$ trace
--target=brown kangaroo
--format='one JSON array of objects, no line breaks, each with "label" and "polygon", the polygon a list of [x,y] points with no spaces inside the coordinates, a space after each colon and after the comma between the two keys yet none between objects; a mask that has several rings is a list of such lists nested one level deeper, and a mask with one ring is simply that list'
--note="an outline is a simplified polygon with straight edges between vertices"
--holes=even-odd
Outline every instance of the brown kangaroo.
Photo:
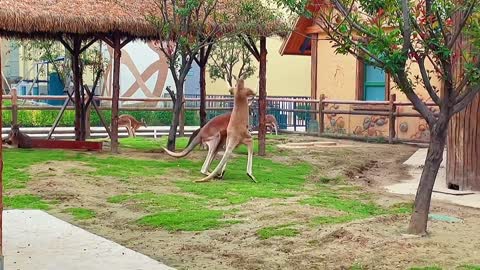
[{"label": "brown kangaroo", "polygon": [[231,113],[226,113],[221,115],[220,115],[213,118],[201,128],[193,132],[193,133],[186,148],[182,152],[178,153],[172,152],[165,148],[163,148],[166,153],[171,156],[176,157],[184,157],[190,153],[197,145],[202,144],[208,146],[208,153],[201,170],[202,174],[208,175],[208,170],[212,161],[215,157],[218,152],[225,144],[226,139],[227,135],[227,129],[229,121],[230,121]]},{"label": "brown kangaroo", "polygon": [[268,114],[266,116],[266,126],[271,129],[275,131],[275,135],[278,135],[278,124],[276,119],[274,115]]},{"label": "brown kangaroo", "polygon": [[248,129],[249,119],[249,105],[248,99],[256,95],[256,94],[252,89],[244,87],[244,80],[238,80],[237,85],[234,91],[234,107],[227,127],[226,148],[225,152],[220,162],[212,173],[208,176],[195,182],[205,182],[209,181],[216,176],[219,175],[223,176],[225,172],[227,162],[233,151],[238,145],[243,144],[247,145],[248,153],[247,170],[247,174],[255,183],[256,180],[252,173],[253,155],[253,142],[252,137]]},{"label": "brown kangaroo", "polygon": [[16,148],[32,148],[32,141],[31,137],[26,134],[22,133],[19,128],[20,126],[17,124],[13,125],[12,126],[7,139],[2,140],[2,144],[5,143],[11,145],[11,147]]},{"label": "brown kangaroo", "polygon": [[126,114],[122,115],[120,115],[118,121],[118,126],[121,127],[126,127],[129,135],[130,136],[136,137],[136,133],[135,135],[136,130],[142,126],[146,128],[148,126],[147,125],[142,117],[141,121],[136,120],[133,116]]}]

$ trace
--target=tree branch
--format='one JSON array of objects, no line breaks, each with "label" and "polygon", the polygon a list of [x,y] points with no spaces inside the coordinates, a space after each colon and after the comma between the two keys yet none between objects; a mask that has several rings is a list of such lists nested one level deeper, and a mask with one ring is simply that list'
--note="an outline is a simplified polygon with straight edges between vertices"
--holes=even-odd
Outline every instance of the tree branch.
[{"label": "tree branch", "polygon": [[394,80],[397,84],[403,91],[414,107],[422,116],[427,122],[432,127],[435,121],[435,117],[433,113],[429,109],[427,105],[422,101],[414,91],[408,80],[408,78],[404,71],[401,71],[396,74],[391,74]]},{"label": "tree branch", "polygon": [[172,91],[170,86],[168,86],[167,85],[166,90],[170,96],[172,100],[173,104],[177,103],[176,102],[176,97],[174,92]]},{"label": "tree branch", "polygon": [[418,60],[418,64],[422,78],[424,84],[427,91],[429,95],[432,99],[437,105],[441,105],[441,101],[439,97],[436,93],[432,85],[431,84],[429,76],[427,73],[427,70],[425,66],[425,57],[422,57],[422,58]]}]

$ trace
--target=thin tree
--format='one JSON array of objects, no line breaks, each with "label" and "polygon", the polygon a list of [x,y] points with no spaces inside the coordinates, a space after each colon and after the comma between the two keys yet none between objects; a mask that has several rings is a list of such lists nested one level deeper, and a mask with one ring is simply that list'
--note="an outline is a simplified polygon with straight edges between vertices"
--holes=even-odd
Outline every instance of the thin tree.
[{"label": "thin tree", "polygon": [[154,24],[158,31],[159,47],[167,59],[172,76],[175,83],[175,94],[171,89],[167,89],[172,99],[173,105],[173,114],[168,139],[167,149],[174,151],[175,147],[177,129],[184,101],[184,86],[185,80],[195,58],[201,50],[207,48],[220,33],[223,28],[222,26],[227,20],[226,16],[219,11],[218,0],[155,0],[157,11],[152,13],[148,18],[150,22]]},{"label": "thin tree", "polygon": [[[354,55],[365,62],[385,70],[429,125],[430,141],[427,156],[417,192],[408,231],[414,234],[426,234],[427,224],[433,187],[443,156],[449,122],[453,115],[463,110],[475,97],[480,90],[480,14],[478,0],[447,0],[443,1],[423,0],[412,1],[404,0],[349,0],[313,1],[277,0],[280,4],[301,15],[314,17],[316,23],[324,32],[329,40],[333,43],[337,53]],[[439,112],[435,113],[421,100],[417,91],[424,88],[431,99],[439,108]],[[434,86],[434,77],[442,82],[440,90]],[[419,75],[414,75],[412,68],[419,70]],[[458,42],[461,34],[465,43]]]},{"label": "thin tree", "polygon": [[236,36],[219,41],[215,45],[211,56],[211,60],[208,65],[210,77],[213,80],[226,80],[227,83],[231,88],[239,78],[246,79],[254,75],[256,71],[256,67],[253,63],[249,49],[245,45],[243,38]]}]

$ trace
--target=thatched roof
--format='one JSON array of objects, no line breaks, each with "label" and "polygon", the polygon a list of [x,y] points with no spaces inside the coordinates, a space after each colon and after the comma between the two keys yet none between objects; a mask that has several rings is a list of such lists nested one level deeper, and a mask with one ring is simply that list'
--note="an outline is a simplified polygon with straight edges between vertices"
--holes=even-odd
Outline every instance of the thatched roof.
[{"label": "thatched roof", "polygon": [[126,35],[134,37],[143,38],[153,37],[156,33],[156,29],[146,20],[145,15],[153,5],[150,0],[130,0],[126,1],[110,0],[0,0],[0,34],[9,36],[12,35],[40,37],[45,37],[54,36],[60,34],[83,34],[87,35],[98,34],[105,34],[119,31]]},{"label": "thatched roof", "polygon": [[[153,14],[159,14],[154,0],[0,0],[0,35],[9,37],[52,38],[62,34],[79,34],[83,35],[108,34],[117,31],[128,37],[146,39],[154,39],[157,33],[156,28],[147,20],[147,16]],[[276,33],[277,23],[256,29],[261,35],[271,35]],[[230,7],[229,0],[221,0],[223,8]],[[235,22],[231,22],[229,29],[235,28]]]}]

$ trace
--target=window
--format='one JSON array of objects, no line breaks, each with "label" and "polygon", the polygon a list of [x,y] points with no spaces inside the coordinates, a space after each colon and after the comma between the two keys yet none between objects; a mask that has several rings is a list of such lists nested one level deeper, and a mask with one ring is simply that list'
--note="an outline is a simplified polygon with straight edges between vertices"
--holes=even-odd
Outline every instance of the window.
[{"label": "window", "polygon": [[365,64],[364,71],[364,93],[363,100],[368,101],[382,101],[386,100],[385,92],[386,84],[386,77],[384,71],[376,67],[371,65]]},{"label": "window", "polygon": [[358,60],[357,65],[357,78],[356,89],[357,87],[356,96],[357,100],[374,101],[383,101],[387,100],[388,95],[389,91],[388,76],[385,71],[372,65],[367,64],[360,60]]}]

